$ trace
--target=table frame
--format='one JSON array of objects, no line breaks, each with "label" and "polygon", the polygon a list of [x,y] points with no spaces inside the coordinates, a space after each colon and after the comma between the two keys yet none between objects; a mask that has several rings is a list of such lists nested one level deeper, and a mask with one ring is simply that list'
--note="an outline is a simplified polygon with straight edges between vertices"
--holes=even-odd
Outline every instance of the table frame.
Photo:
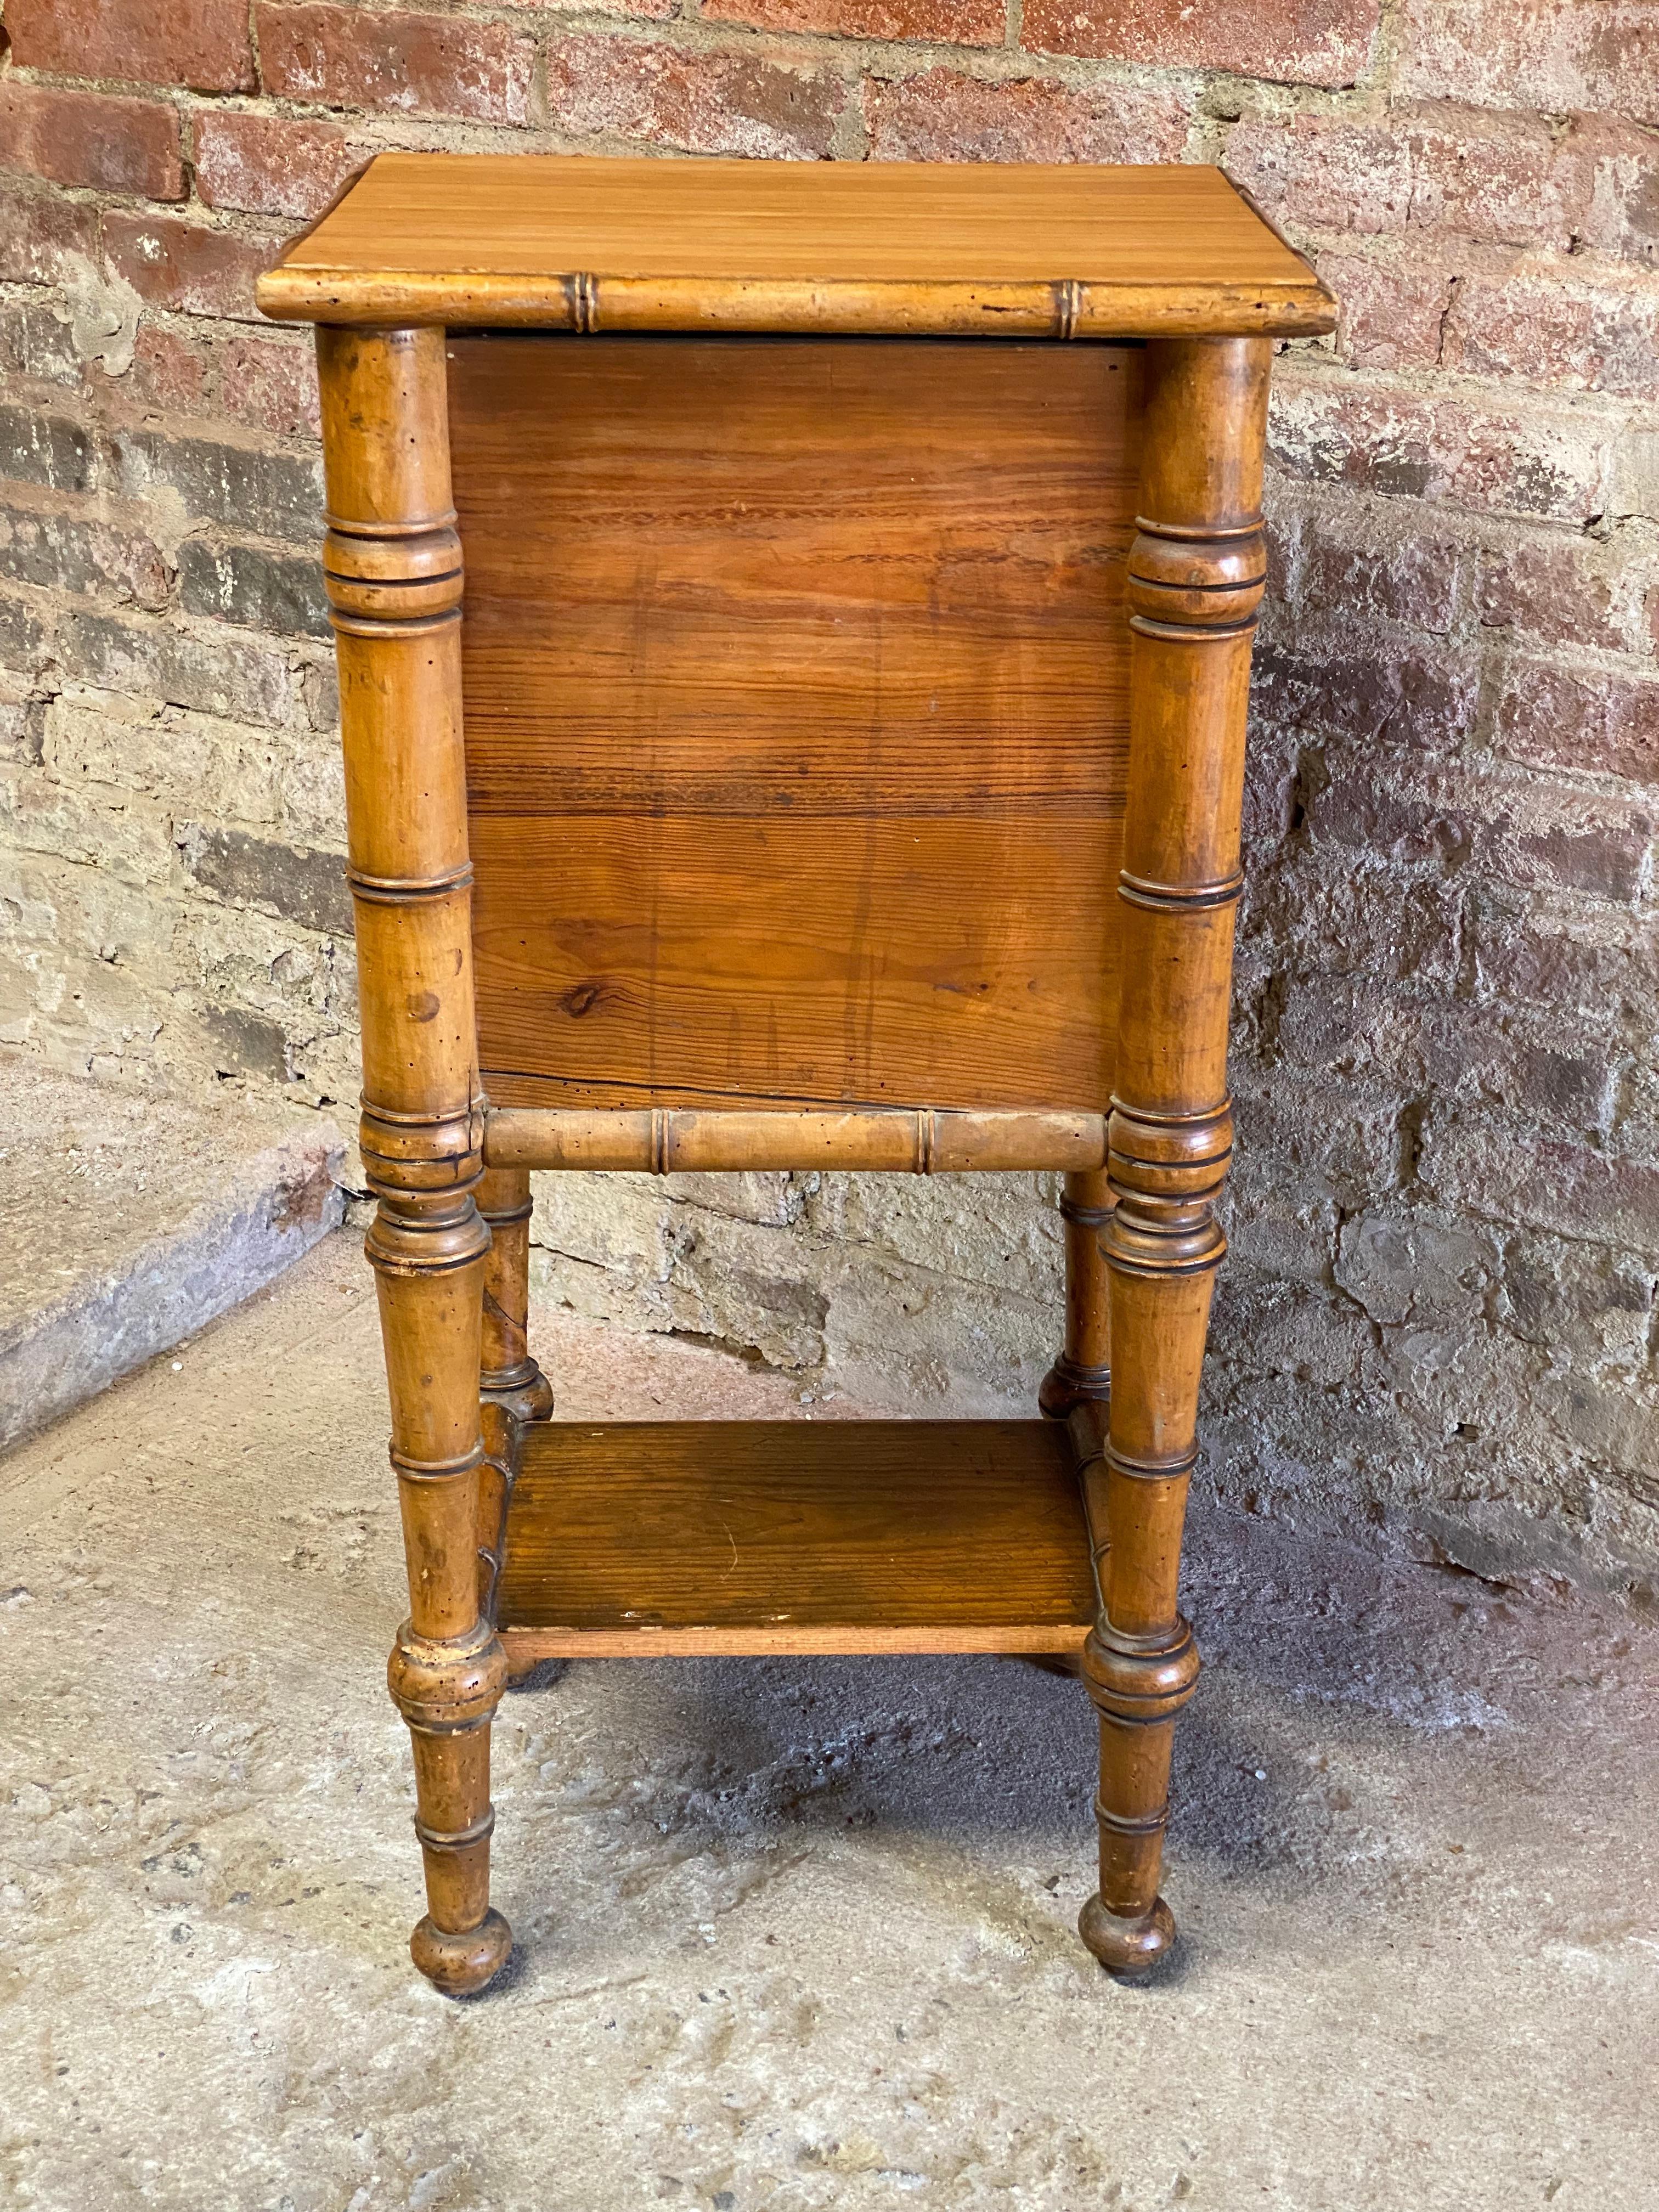
[{"label": "table frame", "polygon": [[1114,1971],[1141,1972],[1169,1951],[1175,1925],[1158,1892],[1173,1724],[1198,1677],[1197,1650],[1176,1596],[1211,1291],[1225,1243],[1214,1212],[1233,1142],[1225,1072],[1249,661],[1266,566],[1260,501],[1271,343],[1265,335],[1151,337],[1139,516],[1129,560],[1131,740],[1121,896],[1122,992],[1112,1110],[1010,1115],[859,1111],[807,1115],[490,1111],[477,1079],[459,644],[463,563],[450,483],[443,328],[318,327],[329,517],[325,562],[339,658],[349,857],[361,971],[364,1079],[362,1146],[379,1211],[368,1238],[383,1326],[410,1602],[389,1664],[390,1691],[410,1728],[428,1906],[410,1946],[420,1970],[453,1995],[482,1989],[509,1956],[510,1930],[489,1902],[489,1726],[514,1663],[492,1608],[525,1432],[550,1416],[553,1396],[526,1341],[531,1168],[1055,1167],[1066,1171],[1066,1313],[1064,1346],[1041,1395],[1043,1414],[1073,1422],[1098,1561],[1099,1607],[1079,1663],[1100,1721],[1099,1885],[1079,1921],[1084,1942]]}]

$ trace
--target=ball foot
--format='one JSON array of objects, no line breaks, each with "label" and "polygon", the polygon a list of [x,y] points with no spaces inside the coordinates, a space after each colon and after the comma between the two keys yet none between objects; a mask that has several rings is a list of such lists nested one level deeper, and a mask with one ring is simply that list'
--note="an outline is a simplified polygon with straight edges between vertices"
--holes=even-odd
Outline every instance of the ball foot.
[{"label": "ball foot", "polygon": [[502,1915],[492,1908],[477,1928],[459,1934],[438,1929],[428,1915],[418,1923],[410,1939],[410,1954],[416,1966],[439,1990],[449,1996],[466,1996],[482,1990],[507,1962],[514,1944],[510,1928]]},{"label": "ball foot", "polygon": [[1109,1911],[1097,1894],[1090,1899],[1079,1914],[1079,1932],[1085,1946],[1104,1967],[1116,1975],[1139,1976],[1148,1972],[1170,1954],[1176,1942],[1176,1926],[1172,1912],[1160,1896],[1147,1913],[1135,1917],[1124,1917]]}]

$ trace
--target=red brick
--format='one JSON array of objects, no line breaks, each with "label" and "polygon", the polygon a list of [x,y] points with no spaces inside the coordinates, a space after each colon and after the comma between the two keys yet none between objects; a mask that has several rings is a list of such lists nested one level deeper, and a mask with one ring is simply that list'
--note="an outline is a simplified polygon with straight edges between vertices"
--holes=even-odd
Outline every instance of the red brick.
[{"label": "red brick", "polygon": [[549,120],[568,132],[611,135],[678,148],[688,152],[767,158],[820,158],[828,155],[836,120],[848,97],[844,82],[814,70],[786,69],[749,53],[694,53],[630,39],[590,33],[556,41],[548,54]]},{"label": "red brick", "polygon": [[249,319],[254,316],[253,288],[256,278],[275,259],[276,249],[271,241],[247,240],[170,216],[153,218],[111,210],[104,217],[105,250],[111,270],[128,283],[150,305],[188,313]]},{"label": "red brick", "polygon": [[284,435],[320,434],[314,350],[307,337],[286,341],[275,336],[238,335],[222,349],[222,382],[224,411],[246,426]]},{"label": "red brick", "polygon": [[1434,537],[1420,530],[1392,543],[1380,538],[1373,513],[1368,513],[1346,532],[1333,520],[1313,515],[1304,530],[1296,595],[1312,614],[1340,610],[1344,617],[1377,617],[1439,635],[1449,630],[1455,617],[1459,580],[1467,556],[1464,546],[1455,539]]},{"label": "red brick", "polygon": [[361,160],[353,152],[345,131],[337,126],[217,108],[199,110],[194,122],[194,159],[198,194],[208,206],[270,215],[309,218],[325,209]]},{"label": "red brick", "polygon": [[1498,703],[1494,733],[1499,747],[1515,757],[1544,766],[1607,772],[1643,783],[1659,784],[1659,679],[1631,677],[1605,671],[1569,671],[1542,663],[1516,661],[1510,665]]},{"label": "red brick", "polygon": [[1257,648],[1253,690],[1254,708],[1263,726],[1344,738],[1366,748],[1385,743],[1443,752],[1457,748],[1473,727],[1480,678],[1478,657],[1417,650],[1345,629],[1340,638],[1300,636],[1286,644],[1265,643]]},{"label": "red brick", "polygon": [[[678,0],[606,0],[606,12],[641,18],[662,20],[675,14]],[[572,0],[499,0],[500,6],[523,10],[536,9],[568,15],[571,11]]]},{"label": "red brick", "polygon": [[808,32],[869,40],[933,41],[971,46],[1001,46],[1006,28],[1004,0],[703,0],[701,14],[706,19],[742,23],[761,29],[785,32]]},{"label": "red brick", "polygon": [[94,593],[154,611],[165,605],[170,592],[170,572],[165,556],[148,537],[82,515],[35,512],[9,503],[0,507],[0,575],[46,589],[80,594]]},{"label": "red brick", "polygon": [[0,185],[0,281],[31,283],[56,283],[68,275],[76,261],[90,262],[97,257],[98,212],[90,206],[65,201],[52,194]]},{"label": "red brick", "polygon": [[1304,113],[1285,119],[1269,116],[1248,118],[1233,126],[1225,141],[1224,166],[1229,175],[1252,195],[1269,215],[1303,227],[1375,234],[1403,229],[1408,219],[1412,182],[1410,149],[1404,132],[1384,124],[1354,123],[1327,115]]},{"label": "red brick", "polygon": [[1408,866],[1459,868],[1474,864],[1523,891],[1584,891],[1630,906],[1640,896],[1655,829],[1652,801],[1622,802],[1614,796],[1590,793],[1503,764],[1482,770],[1463,762],[1449,765],[1422,756],[1395,756],[1413,762],[1411,774],[1382,779],[1375,757],[1362,744],[1335,771],[1328,787],[1310,803],[1308,822],[1317,842],[1328,837],[1348,850]]},{"label": "red brick", "polygon": [[1321,113],[1248,117],[1232,128],[1225,142],[1224,167],[1270,213],[1299,227],[1378,234],[1424,226],[1504,242],[1566,246],[1570,233],[1569,196],[1580,191],[1574,178],[1559,168],[1555,137],[1541,118],[1494,116],[1446,105],[1426,104],[1399,110],[1386,122],[1364,122]]},{"label": "red brick", "polygon": [[504,25],[474,19],[335,4],[277,4],[264,0],[256,16],[264,90],[279,96],[346,108],[364,107],[466,117],[519,125],[529,121],[534,48]]},{"label": "red brick", "polygon": [[1495,846],[1495,866],[1510,880],[1524,890],[1582,891],[1630,906],[1638,900],[1648,870],[1656,824],[1651,812],[1618,811],[1614,802],[1580,798],[1574,793],[1579,820],[1544,827],[1506,821]]},{"label": "red brick", "polygon": [[43,299],[26,295],[0,301],[0,366],[15,374],[74,388],[82,383],[84,363],[75,346],[70,325],[58,321]]},{"label": "red brick", "polygon": [[1318,270],[1341,302],[1337,350],[1354,368],[1388,370],[1436,364],[1440,357],[1443,319],[1452,295],[1453,278],[1413,247],[1389,259],[1324,250],[1316,256]]},{"label": "red brick", "polygon": [[1420,108],[1405,118],[1412,176],[1411,220],[1413,225],[1436,227],[1500,243],[1567,245],[1569,229],[1565,179],[1559,169],[1556,137],[1541,116],[1485,116],[1479,111],[1445,106]]},{"label": "red brick", "polygon": [[1533,1000],[1575,1010],[1588,1002],[1630,1005],[1646,1000],[1644,1013],[1653,1019],[1653,987],[1659,979],[1639,945],[1599,942],[1579,934],[1585,926],[1523,912],[1517,919],[1500,903],[1473,902],[1465,909],[1467,938],[1474,954],[1477,988],[1512,1000]]},{"label": "red brick", "polygon": [[126,386],[132,398],[144,404],[171,412],[199,413],[205,404],[209,382],[209,355],[204,348],[146,317],[141,321]]},{"label": "red brick", "polygon": [[1359,386],[1329,375],[1300,375],[1286,362],[1277,374],[1269,438],[1275,463],[1291,475],[1397,495],[1449,500],[1464,506],[1584,526],[1601,514],[1615,434],[1607,424],[1540,404],[1512,411],[1480,407],[1399,386]]},{"label": "red brick", "polygon": [[1574,230],[1584,246],[1637,262],[1651,262],[1659,258],[1659,138],[1630,124],[1601,115],[1572,118],[1560,154],[1561,167],[1571,178],[1570,198]]},{"label": "red brick", "polygon": [[1647,398],[1659,392],[1659,281],[1630,271],[1623,283],[1592,283],[1577,276],[1572,264],[1551,264],[1541,258],[1509,277],[1490,280],[1471,275],[1462,279],[1447,322],[1443,359],[1445,366],[1484,376],[1519,376],[1540,386]]},{"label": "red brick", "polygon": [[872,155],[878,160],[1025,161],[1154,162],[1178,159],[1186,145],[1189,112],[1177,94],[1160,89],[1110,84],[1078,92],[1045,77],[990,82],[939,67],[902,80],[867,82],[862,96]]},{"label": "red brick", "polygon": [[1591,562],[1596,556],[1574,545],[1525,544],[1504,555],[1489,556],[1476,592],[1480,620],[1486,627],[1521,630],[1545,641],[1620,649],[1630,642],[1613,578]]},{"label": "red brick", "polygon": [[172,201],[185,196],[177,111],[158,102],[56,89],[7,79],[0,82],[0,166],[35,174],[59,184]]},{"label": "red brick", "polygon": [[1553,1116],[1594,1127],[1607,1093],[1617,1044],[1582,1022],[1566,1038],[1546,1022],[1455,1000],[1425,1000],[1418,991],[1389,991],[1368,975],[1322,979],[1321,989],[1291,995],[1274,1036],[1276,1054],[1291,1066],[1376,1079],[1410,1096],[1433,1095],[1438,1106],[1457,1097],[1546,1109]]},{"label": "red brick", "polygon": [[1596,1240],[1616,1245],[1624,1252],[1659,1252],[1659,1167],[1564,1141],[1516,1142],[1511,1131],[1472,1115],[1434,1128],[1419,1170],[1426,1189],[1448,1206],[1509,1222],[1528,1223],[1553,1236],[1568,1224],[1574,1240]]},{"label": "red brick", "polygon": [[1160,67],[1216,68],[1249,76],[1333,87],[1351,84],[1367,64],[1380,16],[1380,0],[1261,0],[1249,8],[1234,0],[1028,0],[1021,43],[1032,50],[1150,64]]},{"label": "red brick", "polygon": [[1406,0],[1401,25],[1401,89],[1511,110],[1537,109],[1547,113],[1601,109],[1650,119],[1659,108],[1659,39],[1656,39],[1650,0]]},{"label": "red brick", "polygon": [[85,491],[93,489],[97,465],[94,441],[86,425],[76,418],[17,402],[0,402],[0,477],[59,491]]},{"label": "red brick", "polygon": [[124,497],[147,504],[160,499],[177,501],[189,516],[234,531],[311,543],[323,504],[321,471],[315,457],[275,451],[237,439],[172,433],[148,425],[118,428],[110,444],[116,480]]},{"label": "red brick", "polygon": [[132,80],[212,91],[252,90],[255,82],[246,0],[9,0],[4,18],[15,64],[67,76]]}]

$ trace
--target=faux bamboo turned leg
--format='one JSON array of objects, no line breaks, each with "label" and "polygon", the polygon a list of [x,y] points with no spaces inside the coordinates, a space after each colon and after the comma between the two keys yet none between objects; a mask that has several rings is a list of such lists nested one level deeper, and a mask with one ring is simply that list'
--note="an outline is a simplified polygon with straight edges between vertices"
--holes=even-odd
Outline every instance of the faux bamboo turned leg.
[{"label": "faux bamboo turned leg", "polygon": [[1060,1208],[1065,1227],[1066,1319],[1063,1351],[1044,1379],[1038,1396],[1041,1411],[1051,1418],[1064,1419],[1083,1401],[1105,1398],[1108,1391],[1110,1360],[1109,1310],[1103,1235],[1115,1201],[1104,1171],[1066,1173]]},{"label": "faux bamboo turned leg", "polygon": [[503,1652],[479,1606],[477,1539],[483,1283],[490,1237],[473,1203],[482,1171],[483,1114],[477,1073],[459,671],[460,551],[450,497],[443,332],[319,329],[329,521],[325,561],[339,665],[349,856],[361,980],[364,1087],[361,1146],[380,1207],[365,1248],[376,1272],[410,1587],[410,1612],[389,1661],[389,1687],[411,1731],[428,1909],[410,1941],[415,1962],[441,1990],[459,1996],[483,1988],[509,1955],[511,1931],[489,1905],[489,1724],[506,1680]]},{"label": "faux bamboo turned leg", "polygon": [[491,1232],[491,1251],[484,1270],[483,1361],[480,1384],[482,1393],[519,1421],[532,1422],[550,1419],[554,1403],[552,1389],[527,1347],[529,1231],[532,1212],[528,1169],[486,1168],[477,1194],[478,1212]]},{"label": "faux bamboo turned leg", "polygon": [[1122,874],[1122,989],[1107,1174],[1117,1201],[1105,1233],[1113,1367],[1105,1461],[1106,1537],[1101,1617],[1085,1644],[1082,1674],[1101,1717],[1100,1887],[1079,1923],[1088,1948],[1115,1972],[1144,1971],[1173,1945],[1174,1921],[1158,1891],[1174,1719],[1196,1685],[1198,1653],[1176,1604],[1180,1544],[1189,1475],[1196,1459],[1197,1397],[1214,1276],[1225,1247],[1213,1210],[1232,1146],[1225,1069],[1249,653],[1266,569],[1259,504],[1270,348],[1262,339],[1163,341],[1147,347],[1148,397],[1140,512],[1127,569],[1131,623],[1131,747]]}]

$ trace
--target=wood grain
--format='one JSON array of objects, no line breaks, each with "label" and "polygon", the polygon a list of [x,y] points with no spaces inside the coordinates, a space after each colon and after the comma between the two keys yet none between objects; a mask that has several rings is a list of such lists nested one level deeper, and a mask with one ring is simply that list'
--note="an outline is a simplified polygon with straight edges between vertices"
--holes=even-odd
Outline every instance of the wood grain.
[{"label": "wood grain", "polygon": [[462,581],[450,499],[442,337],[433,331],[321,331],[318,343],[329,520],[325,574],[337,640],[350,884],[356,908],[364,1082],[361,1152],[380,1203],[364,1248],[376,1274],[410,1604],[388,1664],[387,1686],[410,1727],[428,1910],[410,1938],[414,1962],[442,1990],[457,1996],[481,1989],[507,1960],[512,1932],[489,1905],[489,1723],[506,1678],[506,1660],[480,1607],[477,1539],[483,1438],[478,1393],[484,1279],[490,1241],[471,1194],[482,1174],[471,956],[459,641]]},{"label": "wood grain", "polygon": [[1080,1671],[1100,1718],[1099,1887],[1079,1920],[1085,1944],[1115,1972],[1143,1972],[1174,1944],[1174,1917],[1158,1892],[1175,1719],[1195,1687],[1200,1665],[1192,1632],[1177,1609],[1181,1539],[1197,1435],[1201,1370],[1215,1272],[1227,1247],[1215,1212],[1233,1142],[1226,1066],[1249,656],[1267,569],[1261,503],[1271,349],[1261,340],[1212,340],[1148,347],[1146,449],[1138,532],[1129,559],[1133,744],[1123,869],[1124,982],[1118,1014],[1119,1070],[1109,1130],[1108,1212],[1098,1247],[1109,1280],[1109,1401],[1076,1406],[1073,1427],[1098,1441],[1085,1476],[1097,1537],[1103,1541],[1101,1615],[1085,1645]]},{"label": "wood grain", "polygon": [[474,339],[451,342],[451,432],[468,580],[463,651],[481,1054],[487,1088],[499,1105],[695,1105],[748,1097],[825,1103],[1104,1109],[1109,1097],[1127,707],[1123,564],[1133,524],[1140,356],[1134,349],[818,342]]},{"label": "wood grain", "polygon": [[1064,1429],[1044,1422],[949,1422],[546,1424],[524,1432],[522,1462],[509,1513],[497,1622],[514,1668],[536,1656],[708,1651],[1060,1651],[1080,1645],[1097,1601],[1073,1448]]},{"label": "wood grain", "polygon": [[[975,1650],[1073,1656],[1100,1720],[1099,1887],[1079,1917],[1083,1942],[1115,1972],[1145,1972],[1176,1940],[1159,1884],[1173,1725],[1199,1668],[1177,1602],[1178,1559],[1231,1125],[1224,1073],[1249,642],[1267,568],[1260,506],[1271,332],[1330,327],[1328,296],[1215,173],[654,164],[384,156],[261,290],[274,312],[323,318],[319,350],[364,1048],[363,1134],[411,1602],[387,1678],[411,1730],[428,1906],[412,1955],[441,1990],[479,1990],[507,1960],[511,1931],[489,1904],[490,1721],[506,1675],[555,1654]],[[526,1341],[530,1165],[789,1164],[797,1152],[848,1165],[994,1165],[1035,1154],[1066,1170],[1066,1336],[1041,1402],[1061,1423],[549,1426],[549,1393]],[[536,337],[443,335],[444,320],[550,325]],[[1140,344],[1027,344],[1118,331]],[[694,336],[592,336],[630,323]]]},{"label": "wood grain", "polygon": [[770,1107],[755,1111],[492,1109],[485,1115],[484,1157],[492,1167],[519,1170],[618,1170],[653,1173],[841,1170],[921,1174],[1103,1167],[1106,1152],[1106,1116],[1057,1112],[999,1114],[866,1109],[801,1113]]},{"label": "wood grain", "polygon": [[336,323],[439,323],[453,329],[532,324],[575,330],[702,329],[1066,337],[1232,331],[1291,335],[1334,328],[1334,304],[1310,269],[1214,167],[666,161],[386,153],[259,283],[258,302],[268,315]]}]

